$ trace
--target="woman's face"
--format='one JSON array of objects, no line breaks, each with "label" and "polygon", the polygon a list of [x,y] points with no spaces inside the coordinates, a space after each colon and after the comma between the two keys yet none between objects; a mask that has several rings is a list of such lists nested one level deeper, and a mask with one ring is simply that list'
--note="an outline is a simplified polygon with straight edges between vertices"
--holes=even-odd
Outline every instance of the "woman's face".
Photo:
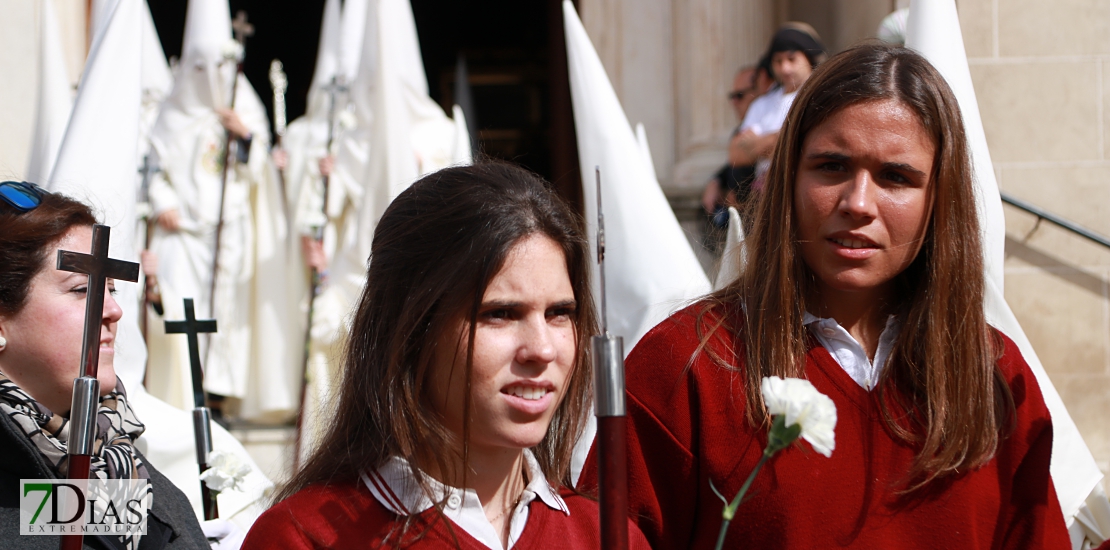
[{"label": "woman's face", "polygon": [[795,216],[801,256],[816,277],[819,290],[826,299],[833,293],[853,293],[857,299],[885,299],[892,280],[910,265],[920,250],[932,207],[931,177],[937,148],[917,116],[897,100],[885,100],[856,104],[841,110],[810,131],[803,143],[794,188]]},{"label": "woman's face", "polygon": [[771,64],[774,74],[786,93],[795,92],[806,80],[812,74],[813,68],[805,54],[800,51],[785,51],[772,54]]},{"label": "woman's face", "polygon": [[[71,229],[46,255],[46,266],[33,278],[24,308],[11,318],[0,316],[0,332],[7,341],[7,345],[0,353],[0,370],[37,401],[55,413],[68,413],[71,405],[72,385],[82,367],[82,349],[88,276],[54,269],[58,249],[86,253],[91,249],[92,229],[87,226],[78,226]],[[104,300],[104,311],[101,319],[98,378],[102,396],[114,389],[116,382],[114,367],[114,343],[117,324],[123,312],[110,293],[114,291],[114,283],[109,279]]]},{"label": "woman's face", "polygon": [[[563,250],[550,238],[540,233],[521,239],[511,250],[501,270],[493,277],[485,291],[475,327],[471,388],[470,453],[479,457],[483,452],[516,451],[538,445],[545,435],[554,413],[564,396],[576,358],[575,299]],[[448,428],[461,437],[464,417],[465,368],[469,322],[461,321],[441,338],[433,362],[430,387],[433,404],[444,418]]]}]

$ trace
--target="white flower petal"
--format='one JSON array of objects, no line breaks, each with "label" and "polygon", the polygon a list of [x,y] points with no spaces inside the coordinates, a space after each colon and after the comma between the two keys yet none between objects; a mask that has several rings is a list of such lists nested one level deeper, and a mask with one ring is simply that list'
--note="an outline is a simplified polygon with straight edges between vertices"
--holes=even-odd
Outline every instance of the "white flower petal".
[{"label": "white flower petal", "polygon": [[837,417],[835,405],[829,397],[819,392],[808,380],[792,378],[784,379],[772,376],[764,378],[761,385],[761,391],[769,413],[773,416],[784,415],[786,426],[797,424],[801,425],[801,436],[813,446],[814,450],[828,457],[835,447],[835,428]]}]

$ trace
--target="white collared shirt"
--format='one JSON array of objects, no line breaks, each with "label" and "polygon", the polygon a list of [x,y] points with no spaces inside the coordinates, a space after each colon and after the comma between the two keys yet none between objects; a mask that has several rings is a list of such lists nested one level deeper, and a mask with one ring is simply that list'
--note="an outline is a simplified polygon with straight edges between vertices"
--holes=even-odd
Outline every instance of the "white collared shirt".
[{"label": "white collared shirt", "polygon": [[899,335],[901,324],[898,318],[893,315],[889,316],[879,339],[874,361],[869,360],[867,353],[857,341],[841,326],[832,318],[819,318],[806,311],[803,322],[833,358],[850,377],[862,387],[869,391],[875,387],[882,369],[886,363],[894,343]]},{"label": "white collared shirt", "polygon": [[443,511],[445,516],[471,536],[493,550],[506,550],[512,548],[523,532],[529,513],[529,504],[537,498],[552,509],[558,510],[569,516],[570,512],[565,502],[549,484],[532,452],[526,449],[524,455],[529,481],[511,515],[508,548],[502,546],[500,537],[486,515],[483,507],[475,491],[471,489],[459,489],[445,485],[429,477],[425,478],[437,500],[432,500],[422,490],[407,460],[394,456],[385,465],[373,472],[364,471],[361,478],[375,498],[387,509],[399,515],[416,515],[433,507],[436,501],[446,498]]}]

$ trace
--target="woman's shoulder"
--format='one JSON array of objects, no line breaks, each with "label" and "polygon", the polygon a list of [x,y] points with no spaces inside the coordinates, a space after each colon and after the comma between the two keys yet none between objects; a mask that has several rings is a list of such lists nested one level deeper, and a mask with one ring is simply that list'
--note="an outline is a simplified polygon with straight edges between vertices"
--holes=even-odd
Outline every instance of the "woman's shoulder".
[{"label": "woman's shoulder", "polygon": [[997,364],[1000,371],[1008,386],[1018,412],[1019,418],[1025,416],[1049,418],[1049,412],[1043,396],[1037,376],[1029,365],[1016,342],[999,330],[992,327],[996,342],[1000,344],[1001,350]]},{"label": "woman's shoulder", "polygon": [[[561,518],[561,521],[554,522],[545,529],[562,537],[561,548],[598,548],[601,544],[600,508],[597,501],[568,488],[561,488],[559,494],[568,509],[566,514],[552,510],[552,517]],[[629,548],[635,550],[649,550],[650,548],[645,537],[635,523],[629,519]]]},{"label": "woman's shoulder", "polygon": [[736,331],[721,314],[725,306],[709,300],[702,300],[676,312],[653,328],[639,340],[629,355],[627,362],[631,370],[642,366],[682,372],[695,356],[704,356],[709,350],[724,355],[733,355],[733,343]]},{"label": "woman's shoulder", "polygon": [[700,341],[700,333],[707,327],[712,327],[719,323],[721,319],[720,313],[722,306],[715,302],[708,299],[702,299],[673,313],[667,318],[656,325],[643,336],[637,344],[636,348],[664,347],[668,349],[678,347],[696,347]]},{"label": "woman's shoulder", "polygon": [[312,485],[277,503],[264,513],[255,521],[246,538],[243,548],[299,548],[342,547],[347,542],[365,539],[378,531],[380,527],[394,519],[391,513],[383,507],[363,485],[357,481],[352,483],[341,483]]}]

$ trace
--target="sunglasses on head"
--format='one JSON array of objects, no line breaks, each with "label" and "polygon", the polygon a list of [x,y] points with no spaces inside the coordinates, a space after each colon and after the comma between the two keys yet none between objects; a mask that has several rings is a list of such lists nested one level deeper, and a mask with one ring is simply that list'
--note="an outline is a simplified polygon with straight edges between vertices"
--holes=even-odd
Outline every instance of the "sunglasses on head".
[{"label": "sunglasses on head", "polygon": [[0,198],[6,203],[20,213],[24,213],[38,207],[42,201],[42,197],[45,191],[35,184],[26,182],[6,181],[0,184]]}]

